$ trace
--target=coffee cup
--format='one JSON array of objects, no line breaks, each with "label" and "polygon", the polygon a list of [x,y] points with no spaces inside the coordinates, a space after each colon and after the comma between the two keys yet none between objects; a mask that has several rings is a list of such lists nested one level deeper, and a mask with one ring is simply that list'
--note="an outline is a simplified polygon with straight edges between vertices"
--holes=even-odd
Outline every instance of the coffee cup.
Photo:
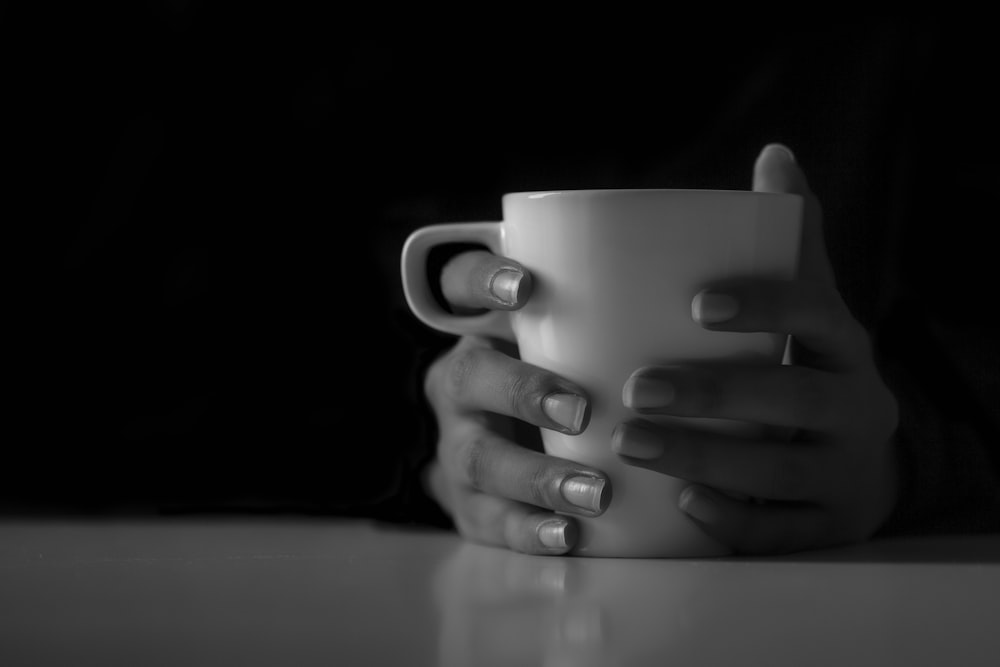
[{"label": "coffee cup", "polygon": [[[688,482],[621,462],[611,449],[614,426],[635,416],[622,402],[622,389],[632,372],[644,366],[697,362],[782,363],[788,336],[764,332],[707,331],[692,318],[692,301],[701,289],[714,281],[739,278],[794,279],[798,266],[803,204],[800,195],[735,190],[599,189],[507,193],[502,198],[503,221],[441,223],[417,229],[406,239],[401,258],[402,287],[410,309],[426,325],[449,334],[493,336],[515,341],[522,361],[545,368],[585,388],[590,399],[591,417],[585,430],[576,436],[542,428],[545,453],[599,469],[611,479],[612,501],[601,517],[577,517],[580,530],[574,555],[602,557],[699,557],[725,555],[730,552],[678,508],[678,497]],[[428,278],[428,256],[435,246],[471,243],[517,261],[532,274],[533,290],[527,304],[519,310],[467,315],[454,314],[438,301]],[[754,426],[723,420],[683,418],[691,427],[744,432]]]}]

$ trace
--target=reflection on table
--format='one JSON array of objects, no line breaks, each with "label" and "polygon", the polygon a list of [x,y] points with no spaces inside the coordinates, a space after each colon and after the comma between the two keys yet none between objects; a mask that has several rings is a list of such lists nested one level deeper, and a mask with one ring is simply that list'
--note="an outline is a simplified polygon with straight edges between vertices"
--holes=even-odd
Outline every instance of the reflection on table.
[{"label": "reflection on table", "polygon": [[[512,664],[577,665],[845,665],[1000,664],[1000,565],[894,562],[856,560],[866,552],[854,550],[850,562],[809,559],[674,561],[536,558],[468,544],[457,547],[438,572],[436,589],[442,616],[440,653],[444,665],[508,665]],[[887,557],[891,551],[869,550],[871,557]]]},{"label": "reflection on table", "polygon": [[95,521],[9,520],[0,522],[0,665],[99,664],[227,665],[231,664],[464,666],[519,665],[994,665],[1000,657],[1000,536],[894,540],[778,558],[660,560],[535,557],[468,543],[449,533],[349,521],[291,517]]}]

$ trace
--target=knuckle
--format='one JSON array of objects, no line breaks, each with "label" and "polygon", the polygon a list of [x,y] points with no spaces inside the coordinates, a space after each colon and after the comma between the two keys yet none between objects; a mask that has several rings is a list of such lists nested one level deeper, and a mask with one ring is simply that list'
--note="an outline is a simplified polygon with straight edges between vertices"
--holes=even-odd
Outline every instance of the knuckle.
[{"label": "knuckle", "polygon": [[451,515],[452,520],[458,533],[467,539],[475,541],[482,541],[486,532],[484,521],[482,504],[471,498],[464,498],[465,502],[456,502]]},{"label": "knuckle", "polygon": [[449,356],[442,384],[443,389],[447,396],[454,399],[462,396],[467,390],[470,383],[475,376],[482,360],[482,350],[476,347],[466,346],[457,346]]},{"label": "knuckle", "polygon": [[859,388],[859,395],[864,396],[865,400],[860,406],[860,413],[862,418],[857,423],[858,430],[866,434],[867,440],[882,441],[889,439],[897,430],[899,423],[899,404],[894,394],[878,380],[879,386],[873,390],[865,391],[865,387]]},{"label": "knuckle", "polygon": [[869,345],[867,331],[854,315],[840,293],[828,287],[821,302],[825,305],[822,309],[823,315],[822,325],[835,339],[844,341],[846,345],[863,353]]},{"label": "knuckle", "polygon": [[840,306],[840,300],[830,295],[820,301],[822,306],[819,310],[819,326],[822,331],[835,338],[841,339],[850,319],[845,307]]},{"label": "knuckle", "polygon": [[483,435],[478,434],[464,438],[458,442],[454,457],[454,472],[474,489],[481,490],[487,483],[489,472],[491,465],[488,443]]},{"label": "knuckle", "polygon": [[479,533],[477,523],[467,510],[460,508],[454,514],[452,518],[458,533],[467,539],[473,539],[477,538]]},{"label": "knuckle", "polygon": [[873,345],[868,330],[849,313],[847,319],[842,321],[839,329],[835,330],[835,334],[842,343],[844,350],[848,352],[851,358],[855,360],[862,360],[871,359],[874,354]]},{"label": "knuckle", "polygon": [[426,468],[424,480],[429,493],[434,500],[448,513],[453,513],[452,491],[445,471],[439,460],[436,459]]},{"label": "knuckle", "polygon": [[808,312],[822,328],[827,329],[832,326],[839,326],[844,309],[842,298],[835,287],[823,282],[809,281],[801,283],[804,290],[797,294],[790,304],[793,309]]},{"label": "knuckle", "polygon": [[429,366],[423,380],[423,391],[425,396],[434,404],[439,397],[448,361],[448,354],[439,355]]},{"label": "knuckle", "polygon": [[532,422],[535,414],[540,410],[540,405],[546,386],[545,380],[536,373],[524,372],[526,373],[510,373],[505,378],[501,390],[503,398],[511,414],[516,418]]},{"label": "knuckle", "polygon": [[849,343],[859,358],[872,358],[874,355],[874,348],[870,333],[861,323],[856,320],[852,320],[853,327],[853,331],[849,332]]},{"label": "knuckle", "polygon": [[528,473],[526,480],[527,485],[526,494],[527,501],[536,506],[552,508],[554,504],[553,500],[558,497],[560,490],[559,486],[561,481],[557,476],[550,474],[546,467],[540,465],[532,468]]},{"label": "knuckle", "polygon": [[452,517],[457,533],[464,538],[469,539],[472,537],[471,533],[472,531],[467,518],[460,512],[456,512],[456,514]]},{"label": "knuckle", "polygon": [[894,394],[887,388],[883,386],[883,408],[880,412],[881,418],[881,428],[886,438],[895,433],[899,425],[900,416],[899,418],[900,409],[898,400]]},{"label": "knuckle", "polygon": [[504,540],[509,549],[520,552],[529,552],[531,540],[529,538],[531,531],[529,524],[520,513],[511,511],[506,514],[503,518],[503,530]]}]

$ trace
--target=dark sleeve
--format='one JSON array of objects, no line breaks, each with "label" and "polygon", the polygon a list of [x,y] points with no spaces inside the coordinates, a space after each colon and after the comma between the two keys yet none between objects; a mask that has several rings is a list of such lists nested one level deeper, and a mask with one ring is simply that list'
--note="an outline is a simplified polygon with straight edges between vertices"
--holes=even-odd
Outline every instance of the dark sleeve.
[{"label": "dark sleeve", "polygon": [[996,120],[1000,107],[982,84],[990,58],[988,43],[978,32],[943,27],[921,32],[923,50],[910,63],[909,78],[915,82],[904,114],[897,118],[909,135],[897,155],[905,201],[898,202],[893,245],[882,287],[886,294],[883,316],[875,331],[881,369],[901,404],[897,443],[904,473],[904,489],[896,511],[884,532],[1000,531],[1000,331],[995,314],[996,256],[991,227],[996,218],[995,203],[1000,176],[995,157],[1000,149]]},{"label": "dark sleeve", "polygon": [[928,320],[918,311],[900,312],[896,320],[886,325],[885,343],[898,349],[885,352],[883,371],[900,404],[900,422],[896,441],[903,473],[903,489],[895,512],[883,529],[883,534],[1000,531],[1000,425],[998,421],[1000,367],[995,336],[970,326],[953,326]]}]

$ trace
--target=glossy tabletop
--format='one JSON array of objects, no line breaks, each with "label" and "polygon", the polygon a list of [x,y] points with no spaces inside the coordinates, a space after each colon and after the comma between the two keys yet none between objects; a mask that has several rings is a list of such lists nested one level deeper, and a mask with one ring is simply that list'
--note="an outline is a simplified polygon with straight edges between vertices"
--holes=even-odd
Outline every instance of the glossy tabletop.
[{"label": "glossy tabletop", "polygon": [[534,557],[464,542],[452,533],[335,519],[269,518],[172,518],[100,520],[0,519],[0,665],[324,665],[477,666],[648,665],[1000,665],[1000,535],[885,540],[853,547],[774,558],[651,560]]}]

